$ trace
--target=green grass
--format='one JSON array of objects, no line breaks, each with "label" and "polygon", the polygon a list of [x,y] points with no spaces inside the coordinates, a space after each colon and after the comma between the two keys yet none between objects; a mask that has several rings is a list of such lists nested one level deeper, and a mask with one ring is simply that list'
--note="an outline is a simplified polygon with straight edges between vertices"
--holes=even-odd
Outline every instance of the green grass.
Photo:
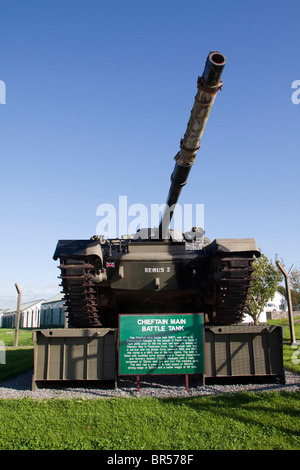
[{"label": "green grass", "polygon": [[[283,318],[285,319],[280,319],[268,320],[267,324],[274,325],[279,325],[284,327],[284,341],[290,341],[291,335],[290,337],[289,319],[287,318]],[[300,317],[299,317],[294,318],[295,335],[297,339],[300,339]]]},{"label": "green grass", "polygon": [[[0,399],[0,450],[155,450],[300,450],[300,392],[284,392],[258,393],[244,392],[214,396],[202,396],[194,398],[166,399],[142,398],[116,398],[96,400],[74,399],[53,399],[49,400],[17,399]],[[33,365],[33,348],[7,348],[6,353],[6,365],[0,365],[0,381],[30,369]],[[19,346],[32,346],[31,331],[21,330]],[[288,343],[284,345],[285,364],[291,362],[292,367],[291,355],[294,351]],[[7,338],[14,335],[5,335],[5,330],[0,330],[0,339],[9,347]],[[285,330],[285,344],[289,339],[288,322]],[[299,324],[295,324],[296,338],[300,338]]]},{"label": "green grass", "polygon": [[214,397],[206,396],[194,398],[172,399],[156,399],[152,398],[136,399],[115,398],[99,400],[66,400],[62,399],[42,400],[25,399],[17,400],[0,400],[0,450],[32,449],[41,450],[65,450],[70,449],[105,450],[210,450],[214,449],[225,450],[235,449],[290,450],[300,448],[300,393],[278,393],[258,394],[246,392]]},{"label": "green grass", "polygon": [[33,348],[19,349],[14,348],[6,350],[6,364],[0,364],[0,384],[2,380],[3,381],[8,380],[21,374],[33,369],[33,363],[34,353]]},{"label": "green grass", "polygon": [[0,364],[0,382],[17,376],[32,369],[33,369],[33,357],[34,355],[33,350],[32,331],[23,329],[19,330],[18,343],[19,348],[13,348],[15,335],[14,334],[14,330],[10,329],[0,329],[0,341],[2,341],[7,349],[5,351],[5,356],[6,364]]},{"label": "green grass", "polygon": [[[6,347],[10,347],[14,345],[15,333],[14,329],[4,329],[0,328],[0,341],[4,342],[4,343]],[[32,330],[22,329],[19,330],[18,339],[18,346],[32,346],[33,348],[32,334]]]}]

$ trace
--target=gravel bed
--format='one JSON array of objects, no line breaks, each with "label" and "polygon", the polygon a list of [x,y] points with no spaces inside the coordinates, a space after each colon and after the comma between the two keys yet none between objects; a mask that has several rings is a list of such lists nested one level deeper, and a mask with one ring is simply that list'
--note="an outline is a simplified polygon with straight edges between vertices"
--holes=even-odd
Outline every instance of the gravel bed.
[{"label": "gravel bed", "polygon": [[189,391],[185,387],[185,376],[141,377],[140,390],[137,392],[137,384],[135,378],[129,377],[123,377],[118,379],[118,387],[115,389],[114,383],[100,382],[100,385],[84,383],[79,385],[57,383],[53,384],[47,383],[44,386],[48,388],[39,388],[35,391],[31,391],[33,371],[32,371],[0,384],[0,399],[17,398],[22,398],[29,397],[35,399],[54,399],[64,398],[87,399],[119,397],[153,397],[157,398],[186,397],[225,394],[244,391],[261,392],[284,391],[300,391],[300,375],[287,371],[285,374],[286,383],[268,383],[267,379],[265,383],[237,384],[213,384],[199,385],[192,376],[189,380]]}]

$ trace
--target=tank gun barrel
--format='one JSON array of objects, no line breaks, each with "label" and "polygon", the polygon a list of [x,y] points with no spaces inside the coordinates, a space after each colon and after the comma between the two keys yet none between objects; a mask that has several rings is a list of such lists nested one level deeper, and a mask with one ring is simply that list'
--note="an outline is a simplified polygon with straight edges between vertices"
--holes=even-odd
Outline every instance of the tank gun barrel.
[{"label": "tank gun barrel", "polygon": [[219,52],[213,51],[208,55],[202,76],[198,77],[198,81],[197,85],[198,89],[185,134],[180,143],[180,149],[174,158],[175,160],[175,166],[171,178],[171,184],[166,204],[166,208],[162,217],[159,228],[159,238],[164,240],[167,236],[169,227],[174,210],[183,186],[186,184],[190,170],[195,161],[197,152],[200,147],[200,142],[203,132],[217,93],[222,86],[221,75],[226,62],[225,56]]}]

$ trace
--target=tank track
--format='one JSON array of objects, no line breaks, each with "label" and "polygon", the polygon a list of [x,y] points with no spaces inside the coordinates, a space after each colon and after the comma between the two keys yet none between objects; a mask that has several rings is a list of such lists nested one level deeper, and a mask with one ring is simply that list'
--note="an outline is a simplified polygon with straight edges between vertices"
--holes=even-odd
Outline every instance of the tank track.
[{"label": "tank track", "polygon": [[[102,295],[105,299],[98,298],[97,289],[94,280],[95,267],[93,263],[92,257],[79,257],[75,258],[61,257],[60,262],[61,275],[59,276],[63,290],[66,308],[70,326],[80,328],[94,328],[101,327],[102,323],[99,317],[99,301],[101,301],[101,316],[106,326],[117,327],[117,320],[114,318],[117,314],[110,298],[110,289],[102,288]],[[211,275],[214,280],[209,285],[205,297],[212,299],[207,304],[205,319],[205,323],[211,325],[230,325],[241,322],[245,313],[253,269],[253,258],[250,253],[238,256],[225,253],[213,258],[211,266]]]},{"label": "tank track", "polygon": [[214,306],[214,311],[208,322],[210,324],[229,325],[241,322],[245,314],[253,270],[253,264],[254,258],[249,253],[241,256],[231,255],[227,253],[215,259],[215,263],[218,267],[218,278],[217,283],[213,286]]},{"label": "tank track", "polygon": [[79,258],[74,258],[60,257],[60,263],[61,274],[59,277],[62,281],[60,285],[63,289],[66,310],[70,326],[81,328],[93,328],[102,326],[98,316],[97,295],[96,288],[93,279],[94,266],[89,257]]}]

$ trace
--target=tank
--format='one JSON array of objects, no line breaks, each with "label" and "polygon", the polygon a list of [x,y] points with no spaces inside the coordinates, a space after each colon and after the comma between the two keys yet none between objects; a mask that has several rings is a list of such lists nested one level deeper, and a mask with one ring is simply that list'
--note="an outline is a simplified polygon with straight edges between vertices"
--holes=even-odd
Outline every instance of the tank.
[{"label": "tank", "polygon": [[149,313],[188,313],[199,312],[204,313],[205,325],[231,325],[242,321],[246,306],[253,268],[253,260],[260,255],[255,239],[216,239],[211,241],[206,237],[202,228],[192,227],[190,231],[183,233],[170,229],[170,223],[182,189],[186,183],[200,146],[201,138],[218,91],[222,86],[221,75],[226,62],[225,56],[219,52],[213,51],[208,55],[202,76],[198,78],[195,100],[185,134],[180,143],[180,148],[175,158],[175,165],[171,177],[171,183],[164,212],[158,228],[151,227],[139,230],[136,234],[114,239],[106,239],[101,236],[94,236],[87,240],[59,240],[53,258],[60,261],[61,285],[64,293],[69,326],[81,328],[103,327],[118,328],[118,315],[128,313],[144,314]]}]

